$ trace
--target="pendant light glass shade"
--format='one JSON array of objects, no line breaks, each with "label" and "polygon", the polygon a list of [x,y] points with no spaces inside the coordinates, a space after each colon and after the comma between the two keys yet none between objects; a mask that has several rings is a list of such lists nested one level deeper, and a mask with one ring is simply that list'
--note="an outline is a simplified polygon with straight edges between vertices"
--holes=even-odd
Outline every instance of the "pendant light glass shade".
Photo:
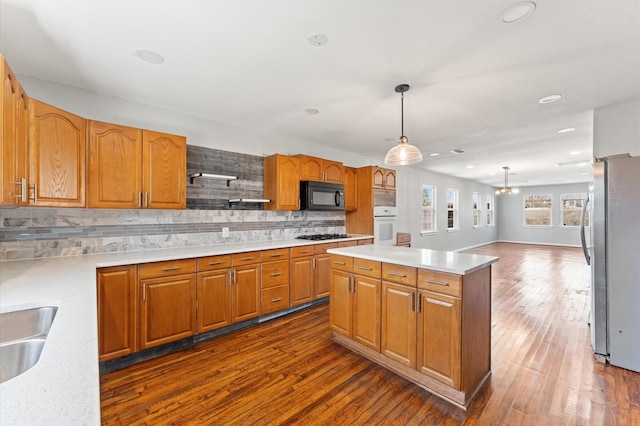
[{"label": "pendant light glass shade", "polygon": [[423,160],[422,154],[418,148],[408,143],[408,138],[404,134],[404,127],[403,106],[404,92],[409,90],[410,86],[406,84],[403,84],[396,86],[395,91],[401,94],[401,136],[397,145],[391,148],[387,153],[384,160],[385,164],[390,165],[409,165],[418,163]]}]

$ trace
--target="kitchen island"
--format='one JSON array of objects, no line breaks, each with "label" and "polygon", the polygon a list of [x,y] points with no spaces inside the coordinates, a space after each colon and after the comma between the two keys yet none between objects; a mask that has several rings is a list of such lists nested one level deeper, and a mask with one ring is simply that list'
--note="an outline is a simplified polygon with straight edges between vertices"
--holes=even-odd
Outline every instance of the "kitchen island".
[{"label": "kitchen island", "polygon": [[[0,384],[0,424],[4,426],[42,424],[59,425],[100,425],[100,400],[98,334],[97,269],[130,265],[139,265],[170,261],[266,250],[302,248],[315,245],[318,241],[294,240],[275,241],[261,241],[130,252],[0,262],[0,313],[43,306],[56,306],[57,311],[38,362],[29,370],[20,375]],[[371,236],[352,236],[333,240],[338,245],[370,240]]]},{"label": "kitchen island", "polygon": [[491,374],[491,265],[499,260],[497,257],[391,246],[372,245],[366,246],[330,249],[330,323],[335,341],[402,376],[421,387],[463,409],[467,407]]}]

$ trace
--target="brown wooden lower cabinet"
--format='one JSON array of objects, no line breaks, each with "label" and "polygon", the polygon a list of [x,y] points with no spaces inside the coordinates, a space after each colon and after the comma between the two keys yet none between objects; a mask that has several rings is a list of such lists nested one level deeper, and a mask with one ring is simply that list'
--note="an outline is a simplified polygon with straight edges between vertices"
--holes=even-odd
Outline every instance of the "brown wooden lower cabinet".
[{"label": "brown wooden lower cabinet", "polygon": [[137,351],[137,342],[136,333],[138,321],[137,312],[137,265],[116,266],[118,267],[101,268],[97,270],[97,297],[99,362],[128,355]]},{"label": "brown wooden lower cabinet", "polygon": [[202,333],[231,325],[232,321],[231,314],[231,268],[226,268],[197,273],[197,299],[198,303],[197,316],[197,332]]},{"label": "brown wooden lower cabinet", "polygon": [[293,253],[290,262],[290,300],[291,306],[295,306],[310,302],[314,299],[314,281],[315,261],[313,256],[299,257],[293,258]]},{"label": "brown wooden lower cabinet", "polygon": [[240,266],[233,268],[232,299],[232,322],[235,323],[260,316],[260,263],[257,264]]},{"label": "brown wooden lower cabinet", "polygon": [[[369,290],[369,296],[361,297],[368,292],[360,282],[372,287],[372,282],[356,280],[347,267],[352,257],[331,254],[331,269],[330,322],[337,342],[394,371],[415,383],[464,409],[491,374],[491,267],[487,266],[466,275],[450,274],[382,262],[382,280],[380,296],[381,309],[376,310],[371,299],[377,293]],[[380,319],[380,345],[377,349],[365,339],[357,336],[357,318],[361,313],[356,301],[359,297],[367,301],[369,311],[366,315],[373,315]],[[363,259],[353,258],[355,272],[355,263]]]}]

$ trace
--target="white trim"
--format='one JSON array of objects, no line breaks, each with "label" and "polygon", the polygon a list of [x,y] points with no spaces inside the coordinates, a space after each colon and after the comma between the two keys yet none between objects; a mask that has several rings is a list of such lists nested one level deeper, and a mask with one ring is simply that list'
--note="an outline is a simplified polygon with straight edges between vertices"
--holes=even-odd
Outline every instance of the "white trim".
[{"label": "white trim", "polygon": [[432,231],[420,232],[420,236],[425,236],[434,235],[438,233],[438,230],[436,230]]},{"label": "white trim", "polygon": [[459,252],[476,248],[491,244],[497,243],[501,241],[495,240],[494,241],[482,243],[458,249],[452,250],[455,252]]},{"label": "white trim", "polygon": [[517,241],[503,240],[499,240],[495,242],[504,243],[526,244],[535,245],[545,245],[552,246],[571,247],[580,248],[581,246],[582,245],[564,244],[557,243],[535,242]]}]

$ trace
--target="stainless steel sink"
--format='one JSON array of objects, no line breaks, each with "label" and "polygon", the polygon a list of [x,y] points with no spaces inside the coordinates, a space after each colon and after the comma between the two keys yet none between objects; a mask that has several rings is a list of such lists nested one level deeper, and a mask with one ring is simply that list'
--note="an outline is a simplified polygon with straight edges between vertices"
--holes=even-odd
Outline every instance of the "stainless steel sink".
[{"label": "stainless steel sink", "polygon": [[48,334],[51,327],[57,311],[57,307],[49,306],[40,307],[9,312],[0,314],[0,384],[17,376],[32,368],[38,362]]},{"label": "stainless steel sink", "polygon": [[0,345],[0,384],[8,380],[20,375],[34,366],[38,362],[46,339],[29,339],[12,342],[4,343]]},{"label": "stainless steel sink", "polygon": [[0,314],[0,344],[11,341],[40,337],[46,338],[57,311],[57,307],[49,306],[21,310]]}]

